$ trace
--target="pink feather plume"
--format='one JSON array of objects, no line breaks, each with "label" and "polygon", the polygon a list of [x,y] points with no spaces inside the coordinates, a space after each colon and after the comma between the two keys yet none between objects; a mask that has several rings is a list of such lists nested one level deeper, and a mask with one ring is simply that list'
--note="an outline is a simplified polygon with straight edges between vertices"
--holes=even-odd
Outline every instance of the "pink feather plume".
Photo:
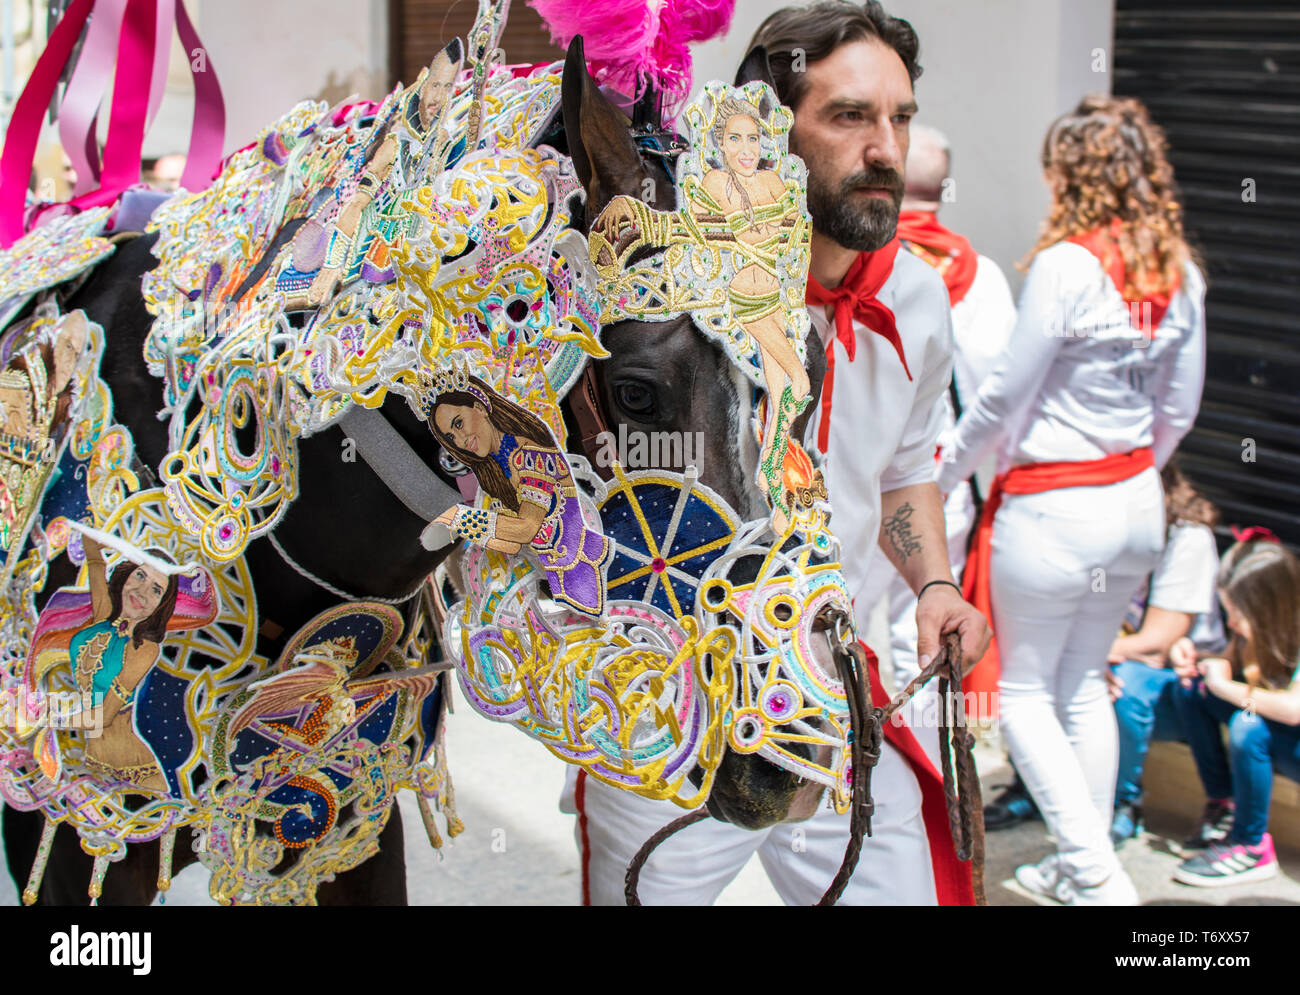
[{"label": "pink feather plume", "polygon": [[575,35],[583,35],[588,67],[597,80],[638,98],[650,84],[663,95],[666,114],[674,114],[690,95],[692,84],[691,43],[707,40],[727,30],[734,12],[735,0],[526,0],[544,19],[555,42],[565,49]]}]

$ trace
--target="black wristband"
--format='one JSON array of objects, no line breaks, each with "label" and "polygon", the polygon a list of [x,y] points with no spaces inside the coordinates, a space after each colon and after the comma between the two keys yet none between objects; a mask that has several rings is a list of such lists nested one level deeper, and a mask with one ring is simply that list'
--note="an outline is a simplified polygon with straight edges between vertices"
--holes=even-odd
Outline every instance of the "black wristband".
[{"label": "black wristband", "polygon": [[917,597],[918,601],[928,588],[938,585],[945,585],[953,587],[964,600],[964,595],[961,589],[955,582],[947,580],[935,580],[925,584],[918,592]]}]

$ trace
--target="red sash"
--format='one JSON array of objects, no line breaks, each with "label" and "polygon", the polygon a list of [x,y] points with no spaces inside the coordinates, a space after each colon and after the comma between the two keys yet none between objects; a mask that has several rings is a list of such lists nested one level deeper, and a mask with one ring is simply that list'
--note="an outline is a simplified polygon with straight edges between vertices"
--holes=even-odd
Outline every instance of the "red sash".
[{"label": "red sash", "polygon": [[[906,723],[895,724],[892,720],[884,725],[884,738],[901,752],[916,777],[922,793],[922,816],[929,844],[938,905],[975,905],[971,864],[958,859],[947,812],[947,804],[941,776]],[[865,643],[860,643],[867,655],[873,705],[884,708],[891,699],[881,681],[877,657]]]},{"label": "red sash", "polygon": [[[994,519],[1004,494],[1030,494],[1071,487],[1108,485],[1129,479],[1155,464],[1151,448],[1140,448],[1126,453],[1114,454],[1092,461],[1027,464],[1014,467],[995,478],[985,503],[963,575],[963,597],[992,623],[994,618],[991,604],[990,565]],[[985,655],[963,682],[963,691],[992,692],[997,690],[1000,671],[1000,659],[995,636]]]},{"label": "red sash", "polygon": [[941,274],[949,293],[950,305],[956,305],[967,293],[975,278],[978,265],[978,256],[967,239],[939,223],[934,212],[922,211],[901,211],[898,218],[897,237],[908,244],[911,251]]}]

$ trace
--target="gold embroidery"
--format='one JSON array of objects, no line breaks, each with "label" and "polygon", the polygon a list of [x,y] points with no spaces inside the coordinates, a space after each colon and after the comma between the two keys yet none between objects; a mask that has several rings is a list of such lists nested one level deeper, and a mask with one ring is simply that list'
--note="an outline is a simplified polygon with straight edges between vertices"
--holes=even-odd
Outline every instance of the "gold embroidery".
[{"label": "gold embroidery", "polygon": [[79,689],[86,693],[92,691],[94,678],[103,668],[105,651],[112,638],[111,633],[104,631],[83,643],[77,654],[77,658],[74,662],[74,668]]}]

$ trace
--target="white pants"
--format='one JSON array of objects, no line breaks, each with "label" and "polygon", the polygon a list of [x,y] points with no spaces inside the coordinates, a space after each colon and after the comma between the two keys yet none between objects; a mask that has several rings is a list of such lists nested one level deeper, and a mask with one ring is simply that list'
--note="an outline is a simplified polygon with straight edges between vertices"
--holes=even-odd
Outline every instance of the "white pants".
[{"label": "white pants", "polygon": [[[788,905],[812,905],[820,899],[838,871],[849,835],[849,817],[824,807],[808,821],[751,832],[710,818],[688,827],[658,846],[641,871],[638,893],[644,905],[707,905],[713,903],[756,851],[781,899]],[[937,900],[929,846],[922,818],[920,785],[903,755],[886,742],[872,777],[871,790],[876,803],[871,837],[865,838],[857,867],[838,904],[847,905],[935,905]],[[638,850],[654,832],[686,812],[670,802],[653,801],[604,784],[583,774],[581,806],[571,803],[576,774],[571,771],[561,809],[579,814],[575,830],[592,905],[623,905],[625,871]]]},{"label": "white pants", "polygon": [[1107,651],[1121,624],[1129,599],[1156,564],[1166,535],[1163,499],[1158,471],[1150,469],[1129,480],[1107,486],[1070,488],[1029,495],[1007,495],[997,514],[993,536],[991,574],[994,623],[1001,654],[1000,707],[1002,732],[1017,768],[1057,841],[1063,869],[1081,887],[1099,884],[1120,867],[1108,837],[1117,765],[1117,730],[1104,679]]}]

